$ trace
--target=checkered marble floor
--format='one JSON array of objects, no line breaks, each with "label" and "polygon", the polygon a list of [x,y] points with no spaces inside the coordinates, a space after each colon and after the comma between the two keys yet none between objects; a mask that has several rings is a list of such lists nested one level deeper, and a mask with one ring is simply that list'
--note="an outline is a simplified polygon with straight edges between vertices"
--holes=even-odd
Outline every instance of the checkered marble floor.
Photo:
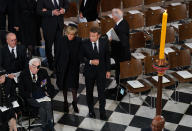
[{"label": "checkered marble floor", "polygon": [[[142,98],[152,106],[147,106],[144,102],[139,99],[138,94],[131,94],[131,98],[129,103],[129,98],[127,94],[121,101],[117,101],[109,96],[107,96],[106,103],[106,113],[108,120],[104,121],[99,119],[99,106],[97,92],[96,87],[94,90],[94,102],[95,106],[96,119],[88,118],[88,108],[86,104],[86,92],[85,88],[84,79],[82,75],[80,78],[80,87],[78,90],[78,105],[80,112],[78,113],[74,113],[71,103],[70,106],[70,112],[67,114],[63,113],[63,95],[61,91],[57,94],[53,101],[54,109],[54,113],[55,127],[56,131],[89,131],[93,130],[97,131],[101,130],[102,131],[140,131],[140,129],[149,126],[154,116],[156,111],[154,107],[156,95],[156,88],[149,92],[142,94]],[[162,91],[167,93],[163,93],[162,108],[162,114],[166,120],[165,127],[166,128],[172,131],[192,131],[192,85],[188,83],[189,84],[180,84],[177,90],[179,93],[179,102],[175,102],[168,98],[175,98],[175,92],[170,89],[165,89]],[[72,101],[72,95],[70,91],[68,94],[68,100],[70,104]],[[113,81],[110,85],[110,87],[115,86]],[[131,110],[129,110],[129,104],[131,104]]]}]

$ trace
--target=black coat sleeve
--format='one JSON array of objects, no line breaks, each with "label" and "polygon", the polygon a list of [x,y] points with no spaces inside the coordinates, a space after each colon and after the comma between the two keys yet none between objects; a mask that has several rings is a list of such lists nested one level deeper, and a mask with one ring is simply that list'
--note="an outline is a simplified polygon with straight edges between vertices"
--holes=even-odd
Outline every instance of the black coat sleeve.
[{"label": "black coat sleeve", "polygon": [[105,54],[106,66],[106,70],[109,71],[110,71],[110,55],[109,46],[109,42],[107,38],[106,41]]},{"label": "black coat sleeve", "polygon": [[43,8],[47,8],[45,7],[44,6],[44,1],[46,0],[38,0],[37,2],[37,6],[36,11],[37,9],[37,14],[41,16],[52,16],[52,10],[43,11],[42,12]]}]

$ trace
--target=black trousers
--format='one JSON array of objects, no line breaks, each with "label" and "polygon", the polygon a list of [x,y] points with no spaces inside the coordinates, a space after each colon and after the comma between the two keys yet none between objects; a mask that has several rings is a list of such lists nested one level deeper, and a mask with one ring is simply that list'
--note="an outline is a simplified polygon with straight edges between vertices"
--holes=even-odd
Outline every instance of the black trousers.
[{"label": "black trousers", "polygon": [[[54,58],[52,54],[52,47],[54,43],[54,47],[57,47],[56,46],[56,45],[58,38],[62,35],[63,31],[63,29],[59,28],[59,25],[55,31],[51,31],[46,29],[43,29],[43,33],[45,41],[45,48],[46,56],[48,61],[49,67],[54,68],[55,64],[54,66]],[[56,51],[56,49],[57,48],[55,48],[54,49],[54,55]]]},{"label": "black trousers", "polygon": [[93,91],[95,82],[96,82],[98,94],[99,104],[99,109],[100,113],[105,113],[105,108],[106,100],[104,92],[105,90],[106,83],[106,79],[105,75],[100,75],[102,74],[98,71],[94,71],[96,72],[89,72],[90,74],[91,75],[85,74],[86,94],[88,107],[90,112],[94,112],[94,106]]}]

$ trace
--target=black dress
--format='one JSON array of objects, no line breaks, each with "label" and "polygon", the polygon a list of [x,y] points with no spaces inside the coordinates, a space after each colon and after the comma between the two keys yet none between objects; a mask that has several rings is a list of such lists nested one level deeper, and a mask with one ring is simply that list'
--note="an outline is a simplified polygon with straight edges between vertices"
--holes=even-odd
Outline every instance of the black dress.
[{"label": "black dress", "polygon": [[75,37],[74,39],[70,41],[66,35],[58,40],[57,47],[56,51],[57,49],[55,60],[56,66],[57,84],[60,89],[67,88],[78,88],[79,86],[79,73],[80,61],[79,57],[80,52],[81,40],[79,37]]},{"label": "black dress", "polygon": [[2,84],[0,84],[0,105],[1,107],[5,106],[10,108],[9,110],[2,112],[0,109],[0,122],[2,123],[1,128],[2,126],[3,130],[7,130],[8,126],[8,121],[12,118],[16,118],[15,115],[15,111],[13,107],[12,109],[12,103],[10,103],[16,100],[16,95],[14,82],[11,79],[7,78],[6,78],[5,82]]}]

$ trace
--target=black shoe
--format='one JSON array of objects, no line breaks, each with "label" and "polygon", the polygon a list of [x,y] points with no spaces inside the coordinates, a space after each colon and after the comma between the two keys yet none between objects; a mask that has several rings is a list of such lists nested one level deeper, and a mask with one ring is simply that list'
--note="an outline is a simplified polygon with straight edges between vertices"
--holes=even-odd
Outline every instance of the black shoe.
[{"label": "black shoe", "polygon": [[68,102],[64,102],[64,112],[67,113],[69,112],[69,109]]},{"label": "black shoe", "polygon": [[76,113],[79,113],[79,108],[78,110],[77,103],[76,102],[72,102],[72,104],[73,108]]},{"label": "black shoe", "polygon": [[92,118],[96,118],[96,116],[94,112],[89,112],[89,117]]},{"label": "black shoe", "polygon": [[100,119],[103,120],[107,120],[107,118],[106,113],[100,113]]}]

